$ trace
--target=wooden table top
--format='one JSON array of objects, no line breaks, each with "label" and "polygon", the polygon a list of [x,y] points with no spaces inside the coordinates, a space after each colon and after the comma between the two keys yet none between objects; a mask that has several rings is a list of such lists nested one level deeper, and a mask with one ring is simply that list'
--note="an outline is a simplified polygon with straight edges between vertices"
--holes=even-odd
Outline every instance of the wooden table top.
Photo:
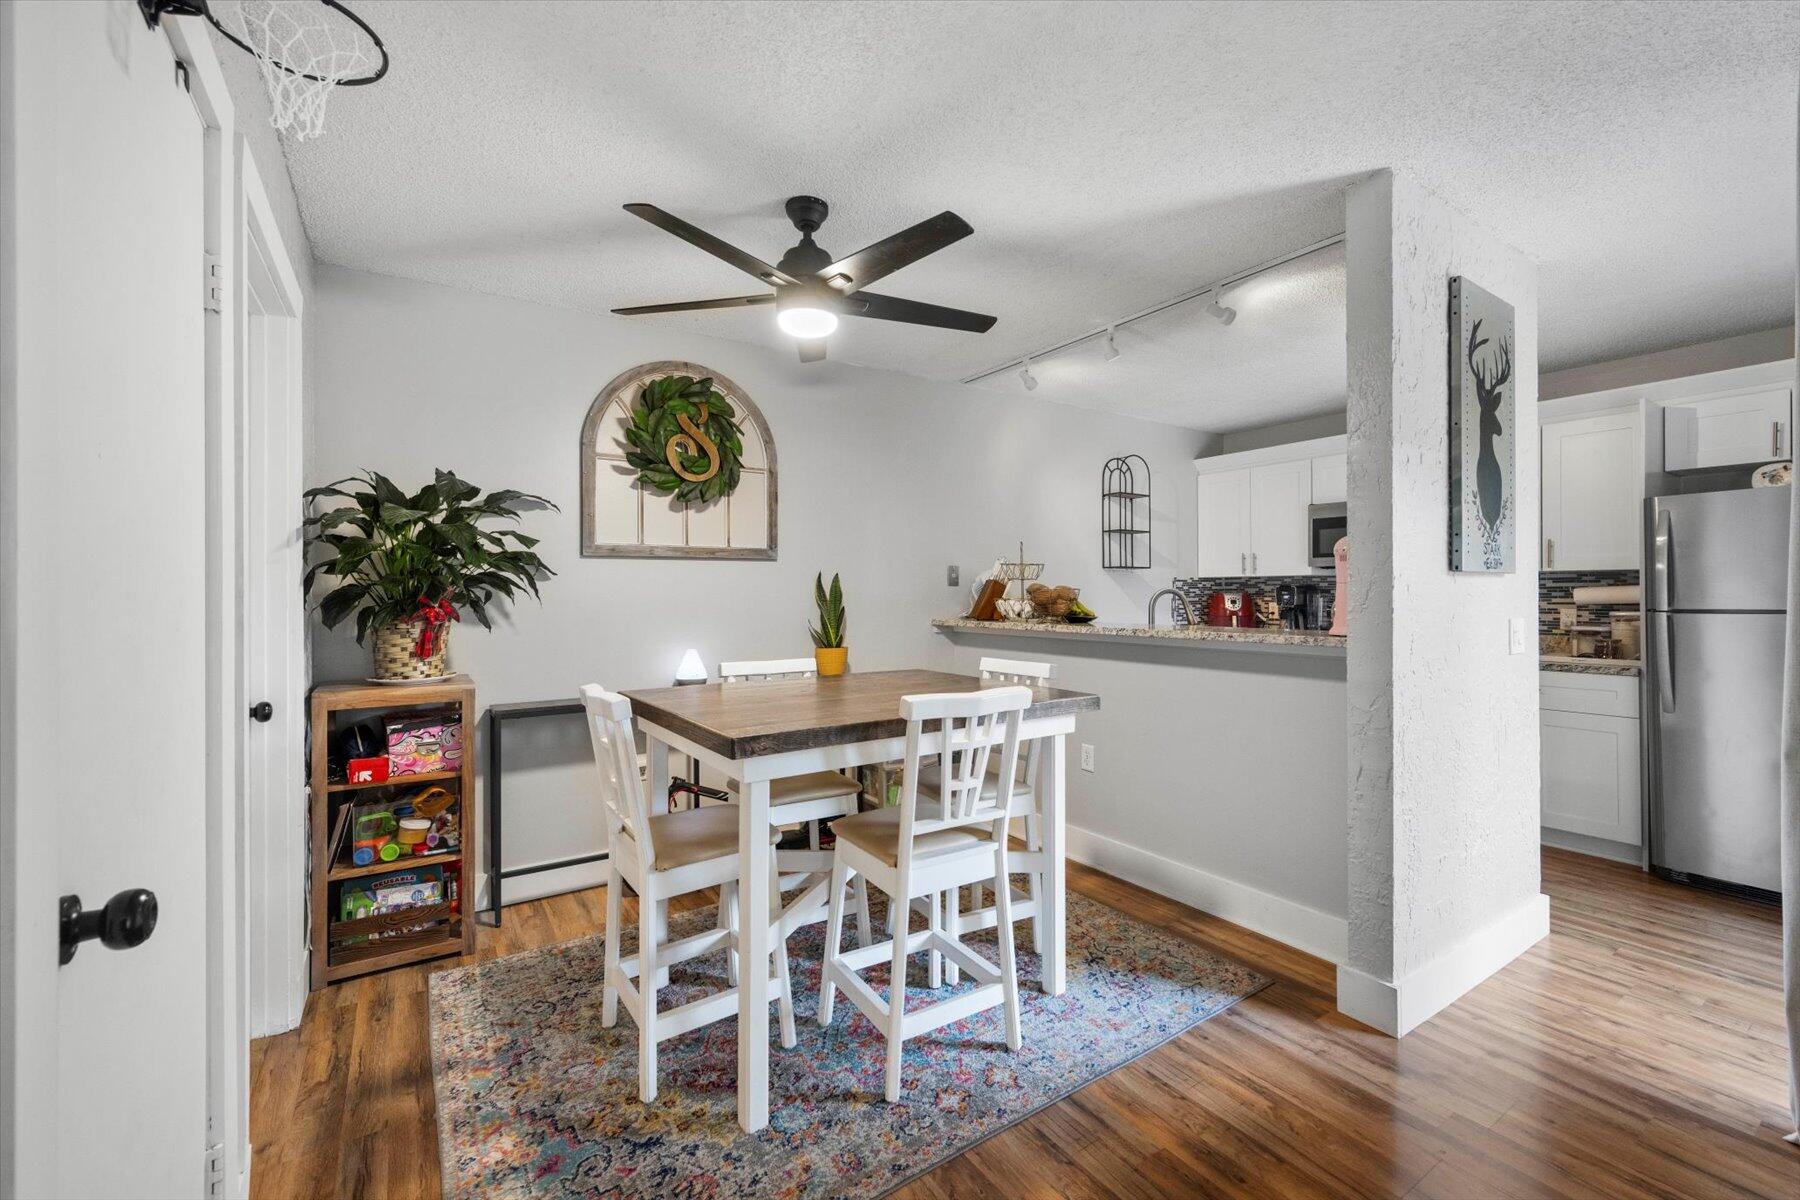
[{"label": "wooden table top", "polygon": [[[638,718],[659,725],[729,759],[737,760],[790,751],[904,736],[906,723],[898,717],[900,700],[907,695],[970,692],[997,685],[973,676],[926,670],[851,673],[833,677],[711,684],[623,691]],[[1035,688],[1027,717],[1057,716],[1100,708],[1100,698],[1092,694],[1048,687]]]}]

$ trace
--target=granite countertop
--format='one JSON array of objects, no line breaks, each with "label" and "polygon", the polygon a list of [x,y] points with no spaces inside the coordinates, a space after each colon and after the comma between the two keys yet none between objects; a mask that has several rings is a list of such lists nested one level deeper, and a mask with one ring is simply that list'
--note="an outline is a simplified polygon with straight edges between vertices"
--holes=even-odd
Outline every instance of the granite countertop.
[{"label": "granite countertop", "polygon": [[1558,672],[1619,676],[1640,676],[1642,662],[1635,660],[1579,658],[1563,656],[1540,656],[1540,670]]},{"label": "granite countertop", "polygon": [[944,633],[973,633],[1118,642],[1170,644],[1219,648],[1343,655],[1347,638],[1316,631],[1297,631],[1274,628],[1245,629],[1210,627],[1075,624],[1057,622],[979,621],[963,617],[935,618],[932,625]]}]

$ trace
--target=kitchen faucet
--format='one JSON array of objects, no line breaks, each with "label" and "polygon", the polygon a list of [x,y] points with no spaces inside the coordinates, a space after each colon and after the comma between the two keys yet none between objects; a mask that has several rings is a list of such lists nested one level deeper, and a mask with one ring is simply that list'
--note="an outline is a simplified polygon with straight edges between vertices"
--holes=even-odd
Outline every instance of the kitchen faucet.
[{"label": "kitchen faucet", "polygon": [[1184,594],[1171,587],[1162,589],[1151,596],[1148,604],[1147,627],[1154,628],[1156,624],[1155,615],[1157,601],[1165,595],[1172,597],[1171,612],[1173,617],[1176,602],[1178,603],[1183,614],[1186,626],[1197,626],[1191,605]]}]

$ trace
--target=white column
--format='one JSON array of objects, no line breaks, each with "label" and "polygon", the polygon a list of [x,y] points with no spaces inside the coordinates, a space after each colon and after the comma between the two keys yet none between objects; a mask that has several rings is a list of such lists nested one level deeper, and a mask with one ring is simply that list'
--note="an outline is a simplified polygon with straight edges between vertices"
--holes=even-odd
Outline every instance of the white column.
[{"label": "white column", "polygon": [[[1535,264],[1410,178],[1382,171],[1347,190],[1350,612],[1347,673],[1349,757],[1349,962],[1339,970],[1339,1009],[1397,1037],[1427,1019],[1546,934],[1549,907],[1540,887],[1535,531],[1538,527],[1537,286]],[[1514,307],[1513,353],[1516,565],[1508,574],[1449,570],[1449,280],[1460,274]],[[1524,653],[1509,654],[1509,622],[1524,621]]]}]

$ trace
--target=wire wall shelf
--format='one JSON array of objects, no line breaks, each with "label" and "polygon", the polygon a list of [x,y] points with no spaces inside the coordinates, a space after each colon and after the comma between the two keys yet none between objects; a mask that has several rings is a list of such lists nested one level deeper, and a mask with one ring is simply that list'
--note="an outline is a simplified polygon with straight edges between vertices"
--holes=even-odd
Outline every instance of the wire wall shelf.
[{"label": "wire wall shelf", "polygon": [[1140,570],[1150,568],[1152,557],[1150,472],[1146,460],[1138,454],[1110,458],[1103,467],[1101,493],[1101,517],[1102,565],[1104,569]]}]

